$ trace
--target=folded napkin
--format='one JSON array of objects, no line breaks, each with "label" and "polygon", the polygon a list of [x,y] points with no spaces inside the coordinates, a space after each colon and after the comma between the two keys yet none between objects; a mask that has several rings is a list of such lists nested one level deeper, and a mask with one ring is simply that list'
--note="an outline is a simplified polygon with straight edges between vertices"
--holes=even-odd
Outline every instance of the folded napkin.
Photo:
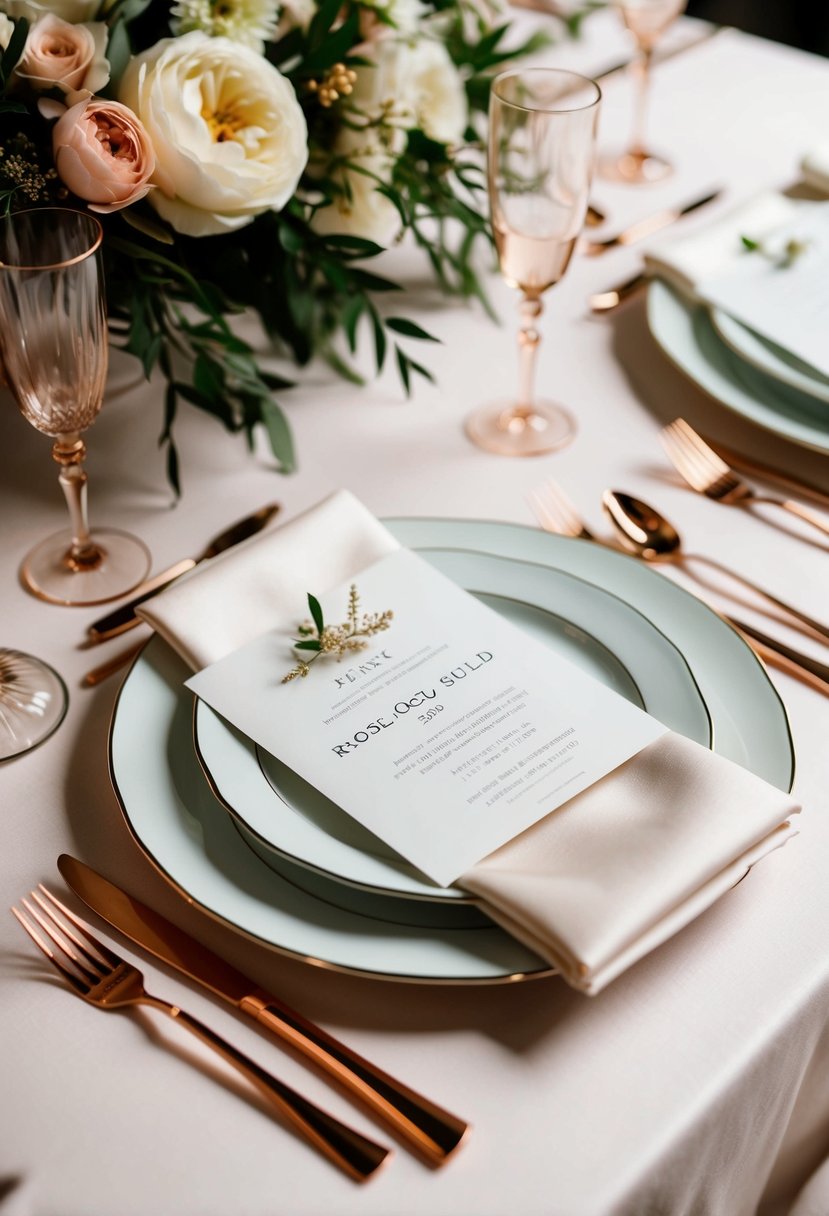
[{"label": "folded napkin", "polygon": [[801,171],[805,182],[822,193],[829,194],[829,142],[818,146],[805,156],[801,163]]},{"label": "folded napkin", "polygon": [[[473,867],[458,883],[481,898],[490,916],[560,970],[565,979],[584,992],[595,993],[626,968],[705,910],[758,860],[793,834],[787,817],[798,809],[789,797],[729,761],[670,731],[597,784],[574,798]],[[290,626],[305,616],[305,592],[331,589],[398,547],[397,542],[361,504],[347,492],[339,492],[305,514],[212,560],[143,605],[138,611],[196,670],[218,659],[282,621]]]},{"label": "folded napkin", "polygon": [[696,298],[702,285],[715,278],[723,277],[745,259],[745,248],[742,241],[743,235],[761,243],[796,218],[801,203],[775,192],[764,192],[684,236],[671,234],[656,239],[646,247],[643,254],[646,272],[663,278],[690,298]]}]

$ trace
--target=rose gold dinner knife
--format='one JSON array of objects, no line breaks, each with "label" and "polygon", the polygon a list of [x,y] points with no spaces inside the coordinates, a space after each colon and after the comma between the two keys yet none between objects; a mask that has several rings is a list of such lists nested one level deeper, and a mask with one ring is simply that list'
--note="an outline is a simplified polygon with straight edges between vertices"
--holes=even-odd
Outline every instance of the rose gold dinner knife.
[{"label": "rose gold dinner knife", "polygon": [[233,966],[159,914],[74,857],[62,853],[57,863],[61,875],[79,898],[129,939],[231,1004],[295,1048],[342,1085],[347,1092],[360,1100],[403,1139],[417,1150],[433,1165],[441,1165],[459,1146],[470,1128],[468,1124],[383,1072],[277,998],[257,986]]}]

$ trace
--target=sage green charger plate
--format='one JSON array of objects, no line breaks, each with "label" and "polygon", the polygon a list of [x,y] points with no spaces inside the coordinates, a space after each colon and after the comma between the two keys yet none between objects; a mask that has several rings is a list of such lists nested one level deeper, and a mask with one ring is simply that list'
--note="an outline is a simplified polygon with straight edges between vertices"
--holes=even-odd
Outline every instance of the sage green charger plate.
[{"label": "sage green charger plate", "polygon": [[[196,759],[192,738],[193,697],[182,685],[189,671],[160,638],[153,639],[136,660],[121,689],[110,732],[110,765],[114,785],[131,832],[149,859],[186,900],[227,925],[282,952],[330,968],[382,978],[432,983],[481,984],[551,974],[548,965],[496,927],[440,928],[396,924],[338,907],[278,877],[243,841],[232,820],[211,790]],[[715,748],[784,790],[791,787],[794,758],[785,710],[763,667],[738,635],[717,615],[667,579],[631,559],[589,543],[557,537],[514,524],[409,518],[388,523],[398,540],[415,549],[462,549],[489,553],[559,570],[601,587],[643,611],[686,658],[712,718]]]},{"label": "sage green charger plate", "polygon": [[[420,549],[420,554],[444,574],[522,629],[674,730],[708,747],[711,743],[711,721],[688,665],[673,644],[643,614],[603,589],[567,573],[544,566],[470,551]],[[267,851],[348,885],[389,896],[446,903],[475,902],[463,889],[435,885],[334,803],[202,702],[196,703],[195,736],[197,753],[216,794],[238,820],[237,826],[259,856],[267,859]]]},{"label": "sage green charger plate", "polygon": [[647,315],[650,332],[670,360],[694,382],[728,409],[765,429],[800,445],[820,452],[829,453],[829,406],[814,396],[768,375],[729,349],[717,334],[706,308],[692,303],[664,282],[654,279],[648,287]]}]

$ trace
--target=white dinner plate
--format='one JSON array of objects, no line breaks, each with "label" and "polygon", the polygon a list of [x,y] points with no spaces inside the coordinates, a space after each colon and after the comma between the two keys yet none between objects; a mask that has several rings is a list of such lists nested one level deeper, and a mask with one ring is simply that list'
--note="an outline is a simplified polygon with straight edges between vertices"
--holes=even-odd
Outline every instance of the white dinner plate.
[{"label": "white dinner plate", "polygon": [[829,379],[800,359],[775,343],[752,330],[721,309],[715,307],[710,309],[711,322],[720,339],[738,356],[767,375],[820,401],[829,404]]},{"label": "white dinner plate", "polygon": [[714,329],[707,308],[695,305],[662,281],[655,279],[649,284],[647,307],[648,324],[652,335],[671,361],[702,389],[728,409],[765,429],[800,445],[822,452],[829,452],[829,411],[822,401],[767,375],[727,348]]},{"label": "white dinner plate", "polygon": [[[436,983],[493,983],[551,973],[547,965],[495,926],[444,929],[397,924],[336,907],[275,875],[242,840],[231,818],[214,796],[199,767],[192,744],[192,697],[182,685],[190,671],[157,637],[140,654],[122,685],[110,732],[110,770],[127,824],[147,857],[184,898],[231,927],[282,952],[337,969],[391,979]],[[669,580],[632,559],[589,543],[558,537],[517,525],[470,521],[413,519],[388,522],[397,539],[411,547],[479,550],[572,573],[643,609],[685,656],[712,716],[715,748],[784,790],[792,785],[794,757],[785,709],[762,666],[739,636],[720,617]]]},{"label": "white dinner plate", "polygon": [[[643,708],[672,729],[704,745],[711,745],[711,720],[688,665],[673,644],[638,611],[606,591],[560,570],[471,551],[422,549],[421,554],[448,577],[559,654]],[[264,858],[267,850],[348,884],[392,896],[454,902],[473,900],[458,887],[441,888],[433,883],[330,800],[203,702],[197,702],[195,717],[196,750],[215,793],[237,818],[240,829]]]}]

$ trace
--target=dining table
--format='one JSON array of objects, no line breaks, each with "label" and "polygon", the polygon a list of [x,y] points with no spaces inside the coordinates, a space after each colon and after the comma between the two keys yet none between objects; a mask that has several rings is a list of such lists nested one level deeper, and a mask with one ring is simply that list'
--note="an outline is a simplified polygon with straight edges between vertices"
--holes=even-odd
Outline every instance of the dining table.
[{"label": "dining table", "polygon": [[[110,724],[127,667],[91,688],[81,684],[87,670],[151,633],[148,626],[96,647],[84,646],[85,630],[104,609],[53,606],[29,596],[17,578],[22,554],[60,524],[62,507],[45,443],[4,394],[0,399],[0,644],[38,655],[61,673],[70,694],[66,719],[41,746],[0,766],[0,902],[7,909],[43,882],[143,971],[148,989],[180,1005],[334,1115],[396,1150],[381,1172],[359,1187],[272,1116],[237,1076],[151,1011],[104,1016],[75,998],[4,911],[0,921],[0,1210],[6,1216],[583,1216],[827,1216],[829,1194],[829,694],[771,665],[767,675],[785,707],[796,763],[797,834],[710,908],[592,997],[549,975],[497,983],[422,983],[339,967],[242,932],[170,882],[141,846],[122,811],[108,771]],[[531,495],[550,478],[565,490],[599,540],[611,537],[600,501],[607,488],[631,493],[665,512],[689,548],[752,577],[815,617],[829,616],[829,539],[769,507],[726,506],[693,491],[675,473],[660,442],[660,428],[680,416],[715,443],[829,494],[829,451],[739,411],[693,381],[653,337],[646,289],[605,314],[592,313],[587,299],[642,270],[641,243],[574,258],[565,278],[544,299],[539,388],[568,408],[578,424],[575,440],[560,451],[524,459],[488,454],[466,438],[464,417],[494,397],[508,398],[516,385],[516,297],[491,265],[484,268],[495,321],[479,305],[446,297],[431,281],[423,253],[404,243],[379,259],[407,289],[394,306],[437,337],[413,353],[435,376],[405,397],[392,367],[358,387],[318,363],[292,373],[297,385],[279,395],[296,443],[297,469],[281,475],[263,441],[252,451],[199,410],[182,410],[176,425],[183,494],[172,496],[158,444],[164,386],[114,350],[104,408],[88,435],[92,519],[138,534],[150,548],[155,571],[198,552],[214,532],[268,502],[279,501],[278,527],[339,488],[349,489],[381,520],[408,521],[484,521],[512,526],[498,543],[507,559],[515,536],[539,532]],[[657,185],[594,184],[592,200],[607,216],[598,236],[715,191],[717,198],[675,224],[688,232],[760,191],[796,185],[803,156],[824,140],[829,102],[829,61],[812,54],[684,17],[664,36],[654,69],[648,117],[650,142],[671,157],[676,171]],[[442,1168],[431,1168],[305,1063],[233,1010],[103,925],[68,891],[55,863],[64,852],[88,863],[376,1064],[471,1123],[470,1135]],[[598,150],[622,147],[630,126],[634,92],[627,72],[605,72],[633,53],[616,13],[592,13],[573,39],[550,14],[512,9],[518,31],[548,30],[553,40],[534,60],[598,77],[603,92]],[[674,566],[646,572],[653,590],[666,578],[825,662],[826,645],[740,593],[739,603]],[[239,323],[268,362],[266,339],[243,317]],[[131,744],[140,760],[149,743],[138,724]]]}]

